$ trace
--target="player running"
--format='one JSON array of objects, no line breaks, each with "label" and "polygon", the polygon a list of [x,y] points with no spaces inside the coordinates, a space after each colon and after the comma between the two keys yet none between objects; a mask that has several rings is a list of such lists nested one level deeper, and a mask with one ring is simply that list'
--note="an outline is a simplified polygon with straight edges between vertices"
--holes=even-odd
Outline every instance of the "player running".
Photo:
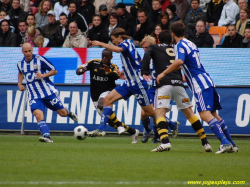
[{"label": "player running", "polygon": [[22,84],[23,79],[25,79],[27,84],[26,87],[28,90],[28,97],[31,110],[32,114],[36,117],[39,129],[43,136],[39,138],[39,141],[44,142],[53,143],[53,141],[50,137],[50,132],[49,128],[44,119],[44,115],[45,107],[57,112],[60,116],[64,117],[69,116],[73,121],[78,121],[77,117],[74,113],[69,111],[66,107],[64,107],[58,95],[58,92],[54,84],[50,81],[49,77],[53,76],[53,75],[57,74],[57,71],[51,62],[41,55],[37,55],[33,54],[33,47],[28,43],[24,43],[22,47],[22,53],[24,54],[24,58],[18,62],[17,66],[19,71],[18,76],[18,86],[20,91],[24,91],[25,87]]},{"label": "player running", "polygon": [[[143,136],[141,140],[145,144],[152,133],[153,132],[154,132],[154,138],[152,139],[152,143],[161,143],[160,138],[160,137],[157,131],[156,121],[153,117],[153,123],[154,123],[153,127],[153,131],[151,129],[150,124],[149,126],[150,121],[149,117],[145,115],[144,116],[144,112],[142,109],[142,118],[141,116],[143,126],[144,126]],[[146,81],[149,82],[150,82],[149,78],[152,80],[150,88],[147,91],[148,96],[150,100],[151,105],[153,106],[154,102],[155,93],[156,89],[156,74],[154,64],[152,60],[150,60],[149,68],[147,72],[151,76],[146,76],[142,74]],[[179,132],[178,129],[180,123],[177,121],[174,122],[170,120],[166,117],[166,122],[167,120],[168,125],[172,131],[172,135],[174,139],[175,138],[177,137]],[[150,36],[147,36],[141,41],[140,45],[143,49],[145,52],[149,46],[152,45],[156,44],[155,39],[155,38]]]},{"label": "player running", "polygon": [[171,30],[173,37],[177,43],[175,47],[175,60],[172,65],[168,66],[162,73],[158,75],[157,80],[158,84],[162,82],[165,76],[169,76],[173,72],[181,67],[185,75],[189,88],[193,93],[196,99],[197,109],[200,115],[201,119],[207,122],[211,129],[219,140],[220,140],[221,144],[218,151],[214,154],[218,154],[228,152],[238,152],[238,147],[233,141],[228,130],[226,125],[223,119],[217,114],[216,110],[222,109],[219,100],[219,96],[216,91],[215,86],[209,74],[205,70],[202,64],[200,59],[199,52],[195,44],[185,38],[185,26],[182,21],[177,21],[171,26]]},{"label": "player running", "polygon": [[116,45],[111,45],[107,44],[97,41],[93,41],[92,46],[98,46],[106,48],[112,51],[120,53],[123,66],[122,66],[126,79],[123,84],[117,87],[110,92],[104,99],[104,107],[102,116],[101,121],[101,126],[105,127],[106,124],[111,114],[113,113],[112,108],[113,103],[118,100],[122,99],[126,100],[132,95],[134,95],[141,107],[145,112],[146,115],[153,117],[155,114],[153,108],[150,104],[149,99],[146,92],[148,88],[147,83],[141,75],[141,58],[139,54],[131,40],[129,36],[127,36],[125,30],[120,28],[117,28],[112,31],[111,36],[112,42]]},{"label": "player running", "polygon": [[[119,73],[118,68],[115,64],[111,64],[111,59],[113,58],[112,53],[113,52],[107,49],[102,50],[102,60],[98,59],[94,59],[79,67],[76,71],[76,75],[81,75],[85,73],[86,71],[90,71],[90,82],[91,98],[96,109],[99,115],[102,115],[103,105],[103,101],[104,99],[110,92],[112,90],[116,87],[115,80],[119,79]],[[118,130],[119,135],[120,134],[126,131],[132,135],[132,143],[137,143],[137,138],[136,129],[134,129],[130,127],[119,121],[116,117],[115,113],[112,113],[109,118],[108,123],[111,127],[113,127]],[[89,136],[96,136],[98,135],[105,136],[105,132],[104,129],[102,130],[97,129],[88,133]]]},{"label": "player running", "polygon": [[[203,128],[201,123],[197,116],[194,114],[192,108],[191,110],[192,105],[188,96],[186,92],[183,84],[181,71],[178,70],[173,72],[164,78],[160,83],[158,81],[156,86],[157,88],[155,97],[155,101],[154,105],[155,109],[157,125],[157,129],[161,139],[162,143],[160,146],[152,150],[154,152],[159,152],[171,149],[171,144],[168,137],[168,124],[165,117],[166,113],[170,110],[171,104],[171,100],[176,101],[177,109],[182,111],[186,118],[188,119],[196,133],[197,133],[206,152],[211,152],[212,149],[207,140],[206,135]],[[149,72],[149,65],[152,59],[154,63],[155,67],[156,74],[158,75],[168,66],[174,61],[174,52],[173,45],[171,45],[172,39],[170,31],[164,30],[159,35],[160,44],[153,45],[149,46],[144,55],[142,69],[142,73],[147,80],[150,77]]]}]

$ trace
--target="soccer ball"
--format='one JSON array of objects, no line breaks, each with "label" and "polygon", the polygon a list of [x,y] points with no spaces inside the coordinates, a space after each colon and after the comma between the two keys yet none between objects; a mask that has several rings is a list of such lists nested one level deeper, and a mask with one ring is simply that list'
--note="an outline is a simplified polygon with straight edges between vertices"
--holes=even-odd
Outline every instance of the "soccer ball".
[{"label": "soccer ball", "polygon": [[79,140],[83,140],[87,138],[87,135],[88,131],[86,127],[85,129],[85,127],[81,125],[82,126],[79,126],[75,127],[74,132],[74,137]]}]

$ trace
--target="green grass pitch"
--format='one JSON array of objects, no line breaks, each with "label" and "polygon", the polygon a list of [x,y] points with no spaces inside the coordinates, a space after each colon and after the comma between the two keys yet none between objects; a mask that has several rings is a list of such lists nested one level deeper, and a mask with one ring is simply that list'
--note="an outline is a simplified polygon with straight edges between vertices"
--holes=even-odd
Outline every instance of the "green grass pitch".
[{"label": "green grass pitch", "polygon": [[17,135],[0,135],[0,187],[19,186],[23,187],[30,186],[41,187],[50,186],[63,186],[72,187],[80,186],[101,187],[117,187],[152,186],[156,187],[167,186],[175,187],[192,186],[209,186],[200,184],[188,184],[188,181],[245,181],[245,184],[226,185],[229,186],[250,186],[250,143],[249,139],[236,139],[239,149],[239,153],[228,153],[217,155],[213,154],[219,148],[219,141],[209,137],[210,144],[213,148],[213,153],[205,153],[198,138],[183,138],[171,139],[172,145],[172,150],[158,153],[150,151],[159,145],[148,142],[144,144],[139,141],[138,144],[131,144],[131,139],[127,136],[118,137],[109,135],[105,137],[89,138],[82,141],[77,140],[70,136],[53,136],[54,143],[42,143],[38,141],[39,136],[35,136],[27,135],[23,136]]}]

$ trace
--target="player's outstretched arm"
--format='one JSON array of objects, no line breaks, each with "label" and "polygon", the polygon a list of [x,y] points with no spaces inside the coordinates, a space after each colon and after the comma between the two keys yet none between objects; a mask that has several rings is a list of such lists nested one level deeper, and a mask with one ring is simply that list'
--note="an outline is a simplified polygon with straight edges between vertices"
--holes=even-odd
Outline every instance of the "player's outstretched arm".
[{"label": "player's outstretched arm", "polygon": [[85,67],[79,67],[76,71],[77,76],[78,75],[81,75],[85,73],[87,70],[87,68]]},{"label": "player's outstretched arm", "polygon": [[46,78],[57,74],[57,70],[51,70],[47,73],[43,74],[39,72],[36,73],[36,79]]},{"label": "player's outstretched arm", "polygon": [[25,89],[24,85],[22,85],[23,78],[23,74],[19,72],[18,75],[18,86],[20,91],[24,91]]},{"label": "player's outstretched arm", "polygon": [[93,48],[95,46],[99,46],[115,52],[119,53],[123,51],[124,50],[120,47],[119,47],[112,45],[97,41],[93,41],[92,44]]},{"label": "player's outstretched arm", "polygon": [[179,69],[180,67],[184,62],[182,60],[178,59],[179,60],[175,60],[170,66],[169,65],[167,69],[162,72],[162,73],[157,76],[157,83],[160,84],[160,80],[162,79],[168,74],[174,71]]}]

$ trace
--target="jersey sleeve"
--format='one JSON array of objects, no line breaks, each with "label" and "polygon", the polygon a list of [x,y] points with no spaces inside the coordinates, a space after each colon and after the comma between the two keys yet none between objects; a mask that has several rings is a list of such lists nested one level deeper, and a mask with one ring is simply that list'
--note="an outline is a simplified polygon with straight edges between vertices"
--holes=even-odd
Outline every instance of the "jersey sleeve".
[{"label": "jersey sleeve", "polygon": [[52,63],[46,58],[42,56],[40,56],[42,69],[45,69],[49,71],[53,70],[57,70],[56,69]]},{"label": "jersey sleeve", "polygon": [[113,77],[111,78],[115,80],[119,79],[119,75],[118,70],[119,69],[117,65],[113,64],[110,66],[112,66],[111,71],[106,73],[109,77]]},{"label": "jersey sleeve", "polygon": [[146,74],[144,75],[149,75],[150,73],[150,66],[149,68],[150,63],[153,50],[152,46],[149,46],[145,53],[142,61],[142,66],[141,73],[142,75]]},{"label": "jersey sleeve", "polygon": [[23,74],[22,73],[22,72],[19,66],[19,62],[17,65],[17,66],[19,73]]},{"label": "jersey sleeve", "polygon": [[129,47],[128,43],[125,42],[125,41],[121,43],[117,46],[122,48],[124,52],[128,50],[128,45]]},{"label": "jersey sleeve", "polygon": [[178,44],[175,46],[175,60],[178,60],[179,59],[183,61],[184,63],[185,59],[186,53],[185,49],[182,45]]}]

